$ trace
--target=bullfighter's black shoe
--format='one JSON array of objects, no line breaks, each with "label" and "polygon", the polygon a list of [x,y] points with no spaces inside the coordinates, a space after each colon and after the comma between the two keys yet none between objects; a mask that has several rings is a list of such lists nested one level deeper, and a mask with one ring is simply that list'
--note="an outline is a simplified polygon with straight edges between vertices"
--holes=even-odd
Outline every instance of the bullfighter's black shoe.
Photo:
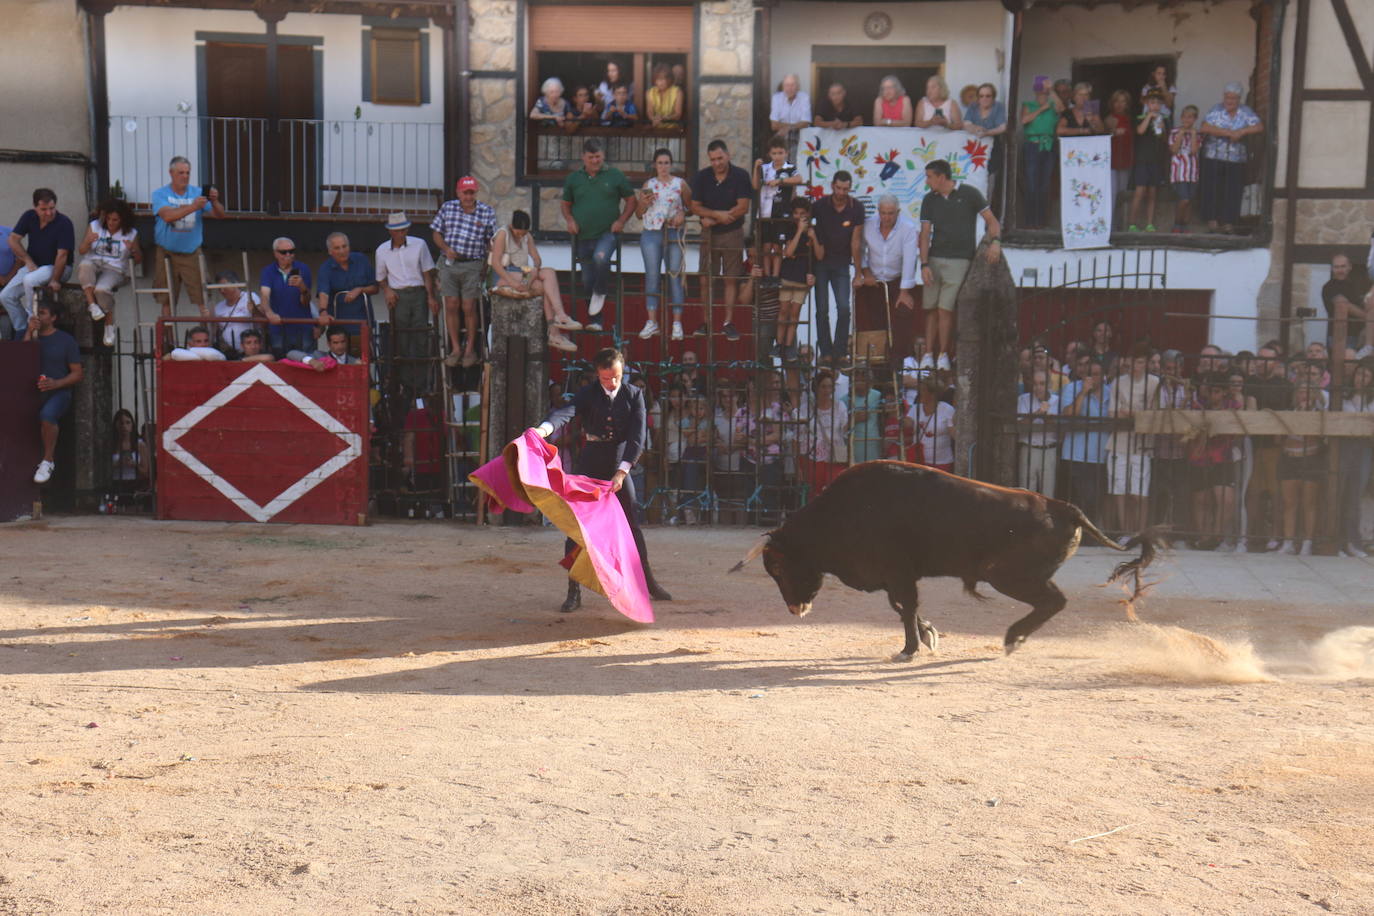
[{"label": "bullfighter's black shoe", "polygon": [[561,613],[570,613],[581,608],[581,588],[578,583],[570,579],[568,585],[568,590],[566,599],[559,609]]}]

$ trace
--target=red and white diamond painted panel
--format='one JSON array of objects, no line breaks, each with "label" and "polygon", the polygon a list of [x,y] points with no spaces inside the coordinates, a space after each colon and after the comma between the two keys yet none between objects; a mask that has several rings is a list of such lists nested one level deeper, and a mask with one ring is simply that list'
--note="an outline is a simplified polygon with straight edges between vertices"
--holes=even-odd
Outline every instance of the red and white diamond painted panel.
[{"label": "red and white diamond painted panel", "polygon": [[330,524],[358,524],[365,514],[368,497],[367,458],[369,445],[368,370],[364,365],[340,366],[325,372],[283,365],[213,362],[170,361],[160,365],[157,488],[158,517],[170,519]]}]

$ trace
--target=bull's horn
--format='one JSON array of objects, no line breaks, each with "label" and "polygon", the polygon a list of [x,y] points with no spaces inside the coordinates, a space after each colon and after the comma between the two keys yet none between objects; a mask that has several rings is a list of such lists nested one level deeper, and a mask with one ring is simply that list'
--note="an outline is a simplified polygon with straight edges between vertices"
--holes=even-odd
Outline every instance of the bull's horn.
[{"label": "bull's horn", "polygon": [[[731,573],[738,571],[758,557],[769,543],[765,540],[761,539],[758,543],[749,550],[745,557],[735,564],[729,571]],[[769,536],[765,533],[764,538]]]}]

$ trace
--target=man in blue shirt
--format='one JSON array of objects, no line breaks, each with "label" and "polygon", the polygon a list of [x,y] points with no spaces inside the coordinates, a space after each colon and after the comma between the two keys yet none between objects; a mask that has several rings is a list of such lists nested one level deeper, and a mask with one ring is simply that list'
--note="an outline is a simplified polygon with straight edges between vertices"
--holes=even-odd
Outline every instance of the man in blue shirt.
[{"label": "man in blue shirt", "polygon": [[313,326],[304,324],[283,324],[282,319],[313,319],[310,303],[311,275],[309,266],[296,260],[296,244],[290,238],[280,237],[273,241],[274,262],[265,266],[260,275],[260,307],[271,325],[269,331],[271,351],[279,357],[291,349],[309,350],[314,346],[315,336]]},{"label": "man in blue shirt", "polygon": [[170,183],[155,190],[152,195],[152,208],[155,214],[155,288],[168,288],[168,263],[171,267],[171,297],[161,293],[156,297],[161,304],[163,317],[170,317],[184,283],[187,287],[189,297],[207,319],[210,315],[205,299],[204,279],[201,274],[199,252],[203,237],[202,215],[224,217],[226,212],[221,203],[218,189],[212,187],[206,190],[190,183],[191,164],[185,157],[175,156],[169,163]]},{"label": "man in blue shirt", "polygon": [[72,387],[82,381],[84,375],[79,348],[74,338],[69,334],[55,327],[61,309],[58,304],[42,300],[36,307],[34,317],[29,320],[24,341],[38,343],[40,350],[40,374],[36,382],[38,389],[44,394],[39,414],[43,456],[33,476],[34,483],[43,484],[48,483],[54,469],[54,456],[61,418],[70,408],[72,400]]},{"label": "man in blue shirt", "polygon": [[[1105,449],[1111,425],[1105,420],[1100,424],[1084,423],[1071,427],[1072,431],[1061,437],[1061,455],[1069,482],[1068,498],[1096,523],[1100,522],[1100,503],[1105,484],[1106,458]],[[1094,360],[1087,367],[1084,377],[1065,386],[1060,393],[1060,416],[1097,419],[1110,417],[1111,387],[1104,380],[1104,367]]]},{"label": "man in blue shirt", "polygon": [[[351,252],[350,241],[344,233],[334,232],[327,239],[327,248],[330,258],[321,265],[317,279],[318,323],[325,328],[340,320],[367,320],[370,330],[375,334],[376,329],[369,296],[378,292],[378,286],[372,264],[364,254]],[[345,325],[352,336],[357,330],[357,325]]]},{"label": "man in blue shirt", "polygon": [[[70,219],[58,211],[56,194],[48,188],[39,188],[32,193],[33,208],[25,212],[6,237],[8,249],[12,257],[22,264],[0,292],[0,301],[3,305],[11,333],[0,333],[0,339],[17,338],[25,334],[36,290],[45,285],[54,295],[60,291],[61,283],[70,274],[75,247],[74,228]],[[22,243],[27,237],[27,247]]]}]

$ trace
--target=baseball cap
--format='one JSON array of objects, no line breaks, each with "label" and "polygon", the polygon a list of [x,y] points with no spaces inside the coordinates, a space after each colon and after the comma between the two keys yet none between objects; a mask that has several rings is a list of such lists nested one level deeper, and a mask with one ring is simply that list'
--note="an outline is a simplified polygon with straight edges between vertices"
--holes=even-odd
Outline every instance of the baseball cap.
[{"label": "baseball cap", "polygon": [[467,190],[477,191],[479,186],[477,180],[471,176],[464,176],[457,181],[457,190],[460,192]]}]

